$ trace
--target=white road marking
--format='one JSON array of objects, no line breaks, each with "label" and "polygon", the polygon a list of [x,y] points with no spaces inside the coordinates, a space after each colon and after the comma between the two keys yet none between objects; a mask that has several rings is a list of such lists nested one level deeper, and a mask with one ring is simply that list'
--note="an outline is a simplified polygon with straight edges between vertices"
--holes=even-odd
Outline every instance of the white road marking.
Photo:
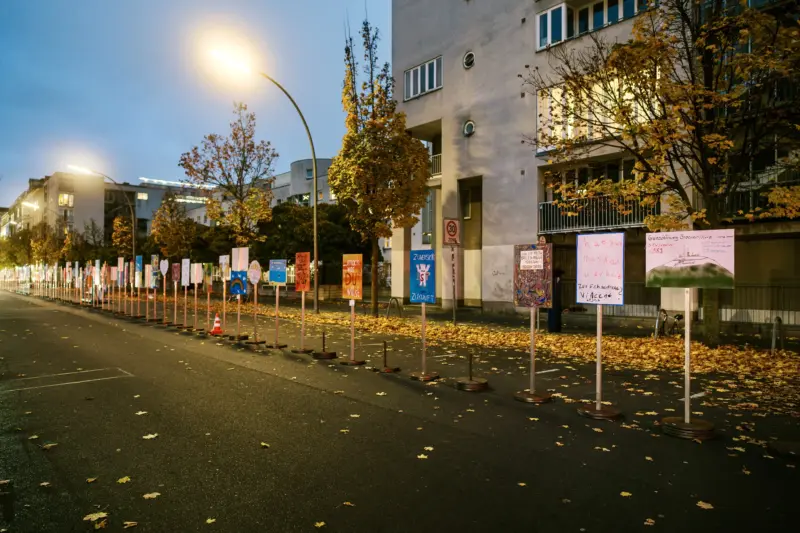
[{"label": "white road marking", "polygon": [[[690,395],[690,399],[694,399],[702,397],[706,395],[706,392],[699,392],[701,393],[696,393],[692,395]],[[685,399],[681,397],[679,401],[685,401]]]},{"label": "white road marking", "polygon": [[115,376],[85,380],[68,382],[55,384],[37,386],[20,388],[0,391],[0,394],[20,391],[46,388],[70,385],[86,383],[116,379],[134,377],[133,375],[126,373],[128,375],[119,376]]},{"label": "white road marking", "polygon": [[101,369],[86,370],[80,371],[68,372],[52,374],[36,376],[20,378],[16,378],[11,381],[19,381],[35,379],[43,379],[51,377],[61,376],[95,372],[110,370],[113,368],[103,368]]},{"label": "white road marking", "polygon": [[556,372],[560,370],[559,368],[555,368],[553,369],[545,370],[536,372],[537,375],[540,374]]}]

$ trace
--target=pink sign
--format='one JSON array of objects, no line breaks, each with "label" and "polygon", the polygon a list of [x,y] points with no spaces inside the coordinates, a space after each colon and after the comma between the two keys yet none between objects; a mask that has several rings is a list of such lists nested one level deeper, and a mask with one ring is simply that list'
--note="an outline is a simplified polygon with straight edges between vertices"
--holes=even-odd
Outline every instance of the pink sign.
[{"label": "pink sign", "polygon": [[577,268],[576,303],[604,305],[623,305],[624,279],[624,233],[598,233],[596,234],[581,234],[577,236]]}]

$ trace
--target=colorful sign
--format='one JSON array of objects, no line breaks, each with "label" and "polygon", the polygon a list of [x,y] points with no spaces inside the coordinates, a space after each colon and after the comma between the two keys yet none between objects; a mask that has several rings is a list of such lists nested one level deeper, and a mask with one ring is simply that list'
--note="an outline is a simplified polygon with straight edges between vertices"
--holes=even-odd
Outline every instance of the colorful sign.
[{"label": "colorful sign", "polygon": [[625,244],[624,233],[598,233],[594,234],[578,234],[577,243],[576,303],[604,305],[623,305],[624,295],[624,254]]},{"label": "colorful sign", "polygon": [[287,260],[282,259],[280,260],[270,260],[269,265],[269,280],[271,285],[285,286],[287,282]]},{"label": "colorful sign", "polygon": [[342,298],[350,300],[361,300],[363,297],[362,274],[363,270],[363,260],[361,254],[343,254],[343,275]]},{"label": "colorful sign", "polygon": [[182,259],[181,268],[181,286],[187,287],[190,285],[191,265],[190,259]]},{"label": "colorful sign", "polygon": [[735,229],[648,233],[646,237],[646,286],[654,287],[707,288],[734,289],[734,258]]},{"label": "colorful sign", "polygon": [[231,271],[230,294],[235,295],[247,295],[247,271]]},{"label": "colorful sign", "polygon": [[205,287],[207,293],[212,293],[213,289],[213,270],[214,266],[213,263],[202,263],[203,275],[203,283]]},{"label": "colorful sign", "polygon": [[262,269],[259,262],[255,260],[250,263],[248,270],[248,277],[251,283],[256,285],[260,282],[262,273]]},{"label": "colorful sign", "polygon": [[515,306],[524,307],[550,308],[552,304],[552,292],[553,288],[552,275],[552,244],[525,244],[523,245],[515,245],[514,258],[514,273],[513,277]]},{"label": "colorful sign", "polygon": [[444,229],[443,234],[444,239],[443,242],[444,245],[461,245],[460,234],[460,220],[456,219],[443,219],[443,226]]},{"label": "colorful sign", "polygon": [[411,250],[410,255],[410,303],[427,303],[436,304],[435,285],[435,252],[432,250]]},{"label": "colorful sign", "polygon": [[295,288],[296,292],[305,292],[310,291],[310,252],[301,252],[296,254],[295,265]]}]

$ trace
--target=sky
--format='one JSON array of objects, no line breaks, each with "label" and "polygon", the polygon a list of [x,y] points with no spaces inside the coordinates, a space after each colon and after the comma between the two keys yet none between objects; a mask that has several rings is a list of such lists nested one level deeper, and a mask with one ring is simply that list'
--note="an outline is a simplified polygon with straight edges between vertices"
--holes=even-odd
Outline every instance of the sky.
[{"label": "sky", "polygon": [[347,23],[356,35],[366,13],[381,33],[380,59],[390,61],[390,0],[1,0],[0,5],[0,195],[0,206],[8,206],[27,188],[27,180],[65,170],[69,164],[88,167],[123,181],[137,183],[139,177],[179,180],[184,177],[178,158],[210,133],[228,134],[234,101],[244,101],[257,117],[257,138],[269,140],[280,155],[274,166],[276,174],[288,170],[292,161],[310,157],[308,141],[301,122],[289,100],[273,85],[262,78],[222,75],[211,67],[210,48],[233,44],[234,50],[246,52],[254,67],[276,78],[294,97],[310,125],[318,158],[335,156],[344,132],[344,115],[341,105],[344,39]]}]

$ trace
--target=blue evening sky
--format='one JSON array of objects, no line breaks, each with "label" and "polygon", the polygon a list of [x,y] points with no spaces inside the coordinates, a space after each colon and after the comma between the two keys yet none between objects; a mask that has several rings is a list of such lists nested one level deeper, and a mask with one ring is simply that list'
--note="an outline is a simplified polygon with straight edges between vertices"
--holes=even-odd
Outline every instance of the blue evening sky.
[{"label": "blue evening sky", "polygon": [[282,83],[299,103],[313,133],[317,157],[332,157],[338,149],[345,126],[340,99],[343,74],[344,30],[348,18],[352,32],[357,33],[366,12],[382,33],[381,60],[390,61],[390,0],[1,0],[0,9],[0,206],[8,206],[27,187],[27,179],[67,170],[67,164],[86,166],[124,181],[137,182],[139,176],[177,181],[184,176],[177,164],[181,154],[200,142],[206,133],[227,133],[234,100],[243,101],[257,114],[257,136],[271,141],[280,155],[274,171],[284,172],[294,160],[310,157],[307,138],[293,106],[278,89],[264,79],[252,85],[224,83],[206,66],[210,42],[233,42],[254,49],[259,67]]}]

